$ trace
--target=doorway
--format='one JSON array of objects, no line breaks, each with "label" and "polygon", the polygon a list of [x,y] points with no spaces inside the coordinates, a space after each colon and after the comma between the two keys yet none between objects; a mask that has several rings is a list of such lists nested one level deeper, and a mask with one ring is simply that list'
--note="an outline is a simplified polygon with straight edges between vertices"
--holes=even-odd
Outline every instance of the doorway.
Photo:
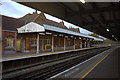
[{"label": "doorway", "polygon": [[24,50],[25,44],[24,46],[25,42],[24,40],[17,40],[16,43],[16,51],[19,52],[24,52]]},{"label": "doorway", "polygon": [[17,45],[16,43],[17,47],[16,45],[16,51],[19,52],[20,52],[20,47],[21,41],[19,40],[17,40]]},{"label": "doorway", "polygon": [[40,51],[44,51],[44,40],[42,38],[40,41]]}]

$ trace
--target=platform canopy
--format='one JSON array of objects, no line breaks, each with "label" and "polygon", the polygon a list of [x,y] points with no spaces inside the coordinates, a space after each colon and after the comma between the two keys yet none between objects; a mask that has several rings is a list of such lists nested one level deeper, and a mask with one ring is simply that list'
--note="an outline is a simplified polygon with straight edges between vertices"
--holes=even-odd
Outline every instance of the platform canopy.
[{"label": "platform canopy", "polygon": [[32,22],[29,23],[17,29],[18,31],[18,33],[25,33],[38,32],[44,32],[45,30],[46,29],[42,26],[36,23]]},{"label": "platform canopy", "polygon": [[18,31],[18,33],[31,33],[35,32],[36,33],[45,32],[45,30],[47,30],[61,33],[66,34],[72,35],[75,36],[87,38],[92,39],[99,41],[104,41],[101,39],[97,38],[83,34],[76,32],[65,29],[54,26],[49,25],[45,24],[43,24],[43,26],[34,22],[31,22],[17,29]]},{"label": "platform canopy", "polygon": [[[113,40],[118,40],[120,41],[120,9],[120,2],[115,2],[120,0],[84,0],[88,2],[84,3],[84,4],[79,1],[81,0],[69,0],[73,2],[60,2],[63,1],[70,1],[68,0],[58,0],[60,1],[58,2],[49,2],[53,0],[51,0],[48,2],[44,2],[49,0],[42,0],[43,2],[26,2],[18,2],[20,3],[27,6],[41,11],[49,14],[56,17],[64,20],[73,24],[81,27],[91,31],[95,33],[110,39]],[[114,1],[113,2],[109,2],[112,1]],[[108,2],[105,2],[106,1]]]},{"label": "platform canopy", "polygon": [[45,24],[44,23],[45,30],[48,30],[61,33],[67,34],[75,36],[87,38],[96,40],[97,41],[103,41],[103,39],[101,39],[90,36],[80,33],[69,30],[57,27]]}]

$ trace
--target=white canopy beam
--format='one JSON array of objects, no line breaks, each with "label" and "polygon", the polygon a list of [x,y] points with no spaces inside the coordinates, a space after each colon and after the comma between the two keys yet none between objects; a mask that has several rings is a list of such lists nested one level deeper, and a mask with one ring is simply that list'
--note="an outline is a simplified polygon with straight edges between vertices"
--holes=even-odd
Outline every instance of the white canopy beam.
[{"label": "white canopy beam", "polygon": [[38,24],[34,22],[31,22],[17,29],[18,31],[18,33],[25,33],[38,32],[44,32],[45,30],[45,28],[39,24]]}]

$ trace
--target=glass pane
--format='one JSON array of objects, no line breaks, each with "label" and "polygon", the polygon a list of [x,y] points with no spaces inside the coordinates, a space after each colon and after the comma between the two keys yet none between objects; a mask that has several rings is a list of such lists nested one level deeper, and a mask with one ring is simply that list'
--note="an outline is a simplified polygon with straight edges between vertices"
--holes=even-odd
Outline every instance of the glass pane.
[{"label": "glass pane", "polygon": [[10,39],[10,47],[13,47],[13,39]]},{"label": "glass pane", "polygon": [[7,46],[9,46],[9,39],[6,39],[7,43]]}]

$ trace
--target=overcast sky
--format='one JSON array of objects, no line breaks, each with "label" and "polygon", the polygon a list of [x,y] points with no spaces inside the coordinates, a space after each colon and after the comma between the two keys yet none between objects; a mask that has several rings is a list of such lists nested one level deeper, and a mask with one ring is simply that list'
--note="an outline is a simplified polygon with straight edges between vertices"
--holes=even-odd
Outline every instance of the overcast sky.
[{"label": "overcast sky", "polygon": [[[0,7],[0,14],[2,15],[11,16],[9,17],[19,18],[29,13],[31,13],[35,12],[35,10],[26,6],[20,4],[9,0],[10,1],[7,0],[7,2],[2,2],[5,0],[0,0],[0,4],[1,2]],[[62,20],[55,17],[51,16],[47,14],[44,15],[48,18],[46,19],[48,19],[58,22],[62,21]],[[93,33],[89,31],[79,27],[80,31],[81,33],[86,34],[91,34]],[[65,21],[64,22],[67,27],[73,27],[77,28],[79,26],[76,26],[72,24]]]}]

